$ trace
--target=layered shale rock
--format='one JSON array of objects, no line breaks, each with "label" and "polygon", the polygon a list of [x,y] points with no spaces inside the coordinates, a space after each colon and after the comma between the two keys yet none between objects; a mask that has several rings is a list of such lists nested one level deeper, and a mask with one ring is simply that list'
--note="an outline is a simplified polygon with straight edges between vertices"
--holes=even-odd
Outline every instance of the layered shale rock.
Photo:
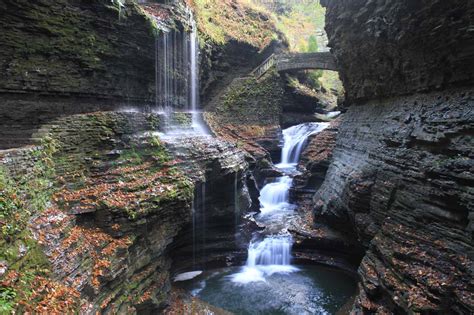
[{"label": "layered shale rock", "polygon": [[195,181],[196,187],[193,205],[193,219],[183,229],[170,249],[170,253],[174,260],[173,270],[177,272],[208,268],[219,265],[224,266],[235,261],[245,254],[247,243],[236,237],[241,217],[252,204],[259,201],[251,199],[247,186],[247,182],[252,183],[252,178],[248,171],[248,165],[246,161],[244,152],[232,145],[222,140],[208,136],[198,136],[194,137],[180,137],[164,140],[183,171]]},{"label": "layered shale rock", "polygon": [[[59,117],[96,111],[113,110],[131,106],[144,107],[154,104],[156,99],[155,68],[156,37],[160,36],[161,28],[173,29],[175,37],[181,39],[183,33],[189,30],[189,14],[181,0],[171,7],[156,3],[152,6],[141,6],[135,1],[116,1],[104,0],[89,2],[64,0],[58,1],[43,0],[39,1],[1,1],[0,41],[3,47],[0,53],[0,68],[3,74],[0,80],[0,149],[11,148],[33,143],[31,137],[40,127]],[[184,48],[174,55],[184,54]]]},{"label": "layered shale rock", "polygon": [[300,160],[298,164],[298,169],[301,173],[295,176],[293,186],[291,192],[291,196],[294,201],[299,204],[304,204],[310,201],[312,196],[320,187],[324,180],[333,155],[333,151],[336,144],[336,139],[340,122],[340,118],[331,122],[327,128],[322,131],[310,136],[306,147],[301,154]]},{"label": "layered shale rock", "polygon": [[472,19],[474,4],[470,1],[457,0],[453,1],[429,0],[402,2],[358,0],[354,1],[321,1],[327,8],[326,27],[332,52],[337,59],[348,100],[366,99],[441,89],[448,86],[465,85],[472,85],[474,79],[473,74],[474,62]]},{"label": "layered shale rock", "polygon": [[[41,128],[39,138],[43,139],[38,151],[35,147],[2,152],[2,188],[6,178],[15,191],[6,190],[2,198],[8,201],[8,222],[1,222],[2,228],[15,222],[14,230],[1,242],[5,250],[2,259],[7,265],[1,285],[18,294],[11,303],[20,303],[15,307],[24,311],[47,312],[53,310],[64,312],[80,309],[83,313],[108,312],[133,312],[158,311],[167,305],[170,288],[170,273],[172,259],[169,254],[170,246],[182,230],[187,228],[193,217],[193,202],[203,181],[219,194],[227,187],[231,189],[225,199],[211,191],[206,199],[208,208],[218,217],[227,215],[227,220],[234,218],[234,204],[229,197],[236,195],[243,208],[249,205],[244,181],[248,167],[242,155],[234,146],[209,138],[204,147],[192,142],[174,158],[155,134],[163,125],[162,117],[155,114],[99,112],[93,114],[71,116],[58,119]],[[26,303],[29,292],[34,292],[32,301]],[[236,183],[222,188],[223,182]],[[178,258],[193,260],[191,255]],[[46,157],[36,152],[50,152]]]},{"label": "layered shale rock", "polygon": [[337,58],[347,93],[349,109],[342,119],[333,158],[325,181],[315,197],[315,222],[324,222],[343,231],[352,231],[367,250],[359,269],[361,278],[360,291],[353,309],[354,313],[404,313],[469,314],[474,311],[473,288],[473,234],[474,167],[473,163],[474,97],[472,93],[474,52],[474,39],[469,20],[474,11],[473,3],[462,1],[422,1],[415,3],[361,1],[327,2],[327,28],[333,52]]}]

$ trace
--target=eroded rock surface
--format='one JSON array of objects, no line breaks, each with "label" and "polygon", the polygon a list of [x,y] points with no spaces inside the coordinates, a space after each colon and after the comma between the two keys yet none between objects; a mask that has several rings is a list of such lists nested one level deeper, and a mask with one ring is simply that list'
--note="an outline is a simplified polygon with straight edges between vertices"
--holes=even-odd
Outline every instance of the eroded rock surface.
[{"label": "eroded rock surface", "polygon": [[327,2],[328,31],[332,50],[337,57],[349,101],[345,103],[349,108],[342,119],[333,158],[324,183],[314,198],[315,222],[322,222],[346,232],[352,231],[367,250],[359,269],[361,278],[360,291],[353,309],[354,313],[403,313],[470,314],[474,311],[473,262],[473,188],[474,178],[473,159],[474,97],[472,93],[473,63],[473,37],[468,20],[474,9],[472,3],[463,1],[377,2],[360,0],[343,2],[337,1]]},{"label": "eroded rock surface", "polygon": [[[7,273],[1,284],[19,291],[19,300],[24,302],[26,292],[36,292],[34,303],[20,304],[19,309],[27,311],[46,312],[54,307],[59,310],[81,309],[82,313],[108,312],[132,312],[159,311],[168,304],[172,258],[169,253],[171,244],[177,240],[178,233],[189,228],[193,218],[193,204],[203,182],[211,188],[206,197],[208,210],[213,214],[206,222],[212,222],[213,217],[223,217],[228,222],[234,219],[234,201],[231,197],[236,196],[244,209],[250,205],[245,183],[247,167],[243,154],[235,146],[209,137],[204,141],[186,141],[182,151],[175,146],[176,156],[172,155],[155,133],[163,126],[162,117],[155,114],[99,112],[86,115],[78,115],[61,118],[40,129],[41,138],[49,140],[41,145],[44,151],[54,142],[55,149],[48,161],[53,176],[48,184],[52,195],[38,196],[36,190],[20,190],[20,184],[16,195],[23,200],[30,196],[45,198],[47,203],[44,211],[34,208],[36,199],[24,202],[31,209],[24,221],[30,220],[28,225],[17,227],[24,229],[7,241],[13,249],[19,244],[27,244],[22,255],[8,256]],[[34,149],[2,151],[2,172],[18,181],[26,174],[31,181],[38,181],[35,163],[43,157],[34,158]],[[210,225],[208,240],[220,239]],[[182,261],[192,261],[192,254],[177,257]],[[44,288],[55,287],[54,300]],[[26,265],[32,258],[35,254],[36,264]],[[28,274],[32,274],[35,281],[25,280]],[[228,195],[219,195],[225,191]],[[18,198],[13,195],[6,198]]]},{"label": "eroded rock surface", "polygon": [[326,1],[321,1],[327,8],[326,25],[331,51],[335,56],[339,65],[340,73],[349,101],[399,95],[444,88],[448,86],[460,85],[473,86],[474,53],[472,43],[474,39],[471,22],[474,9],[474,2],[459,0],[447,1],[437,0],[407,1],[403,2],[387,1],[382,2],[366,0],[344,1]]}]

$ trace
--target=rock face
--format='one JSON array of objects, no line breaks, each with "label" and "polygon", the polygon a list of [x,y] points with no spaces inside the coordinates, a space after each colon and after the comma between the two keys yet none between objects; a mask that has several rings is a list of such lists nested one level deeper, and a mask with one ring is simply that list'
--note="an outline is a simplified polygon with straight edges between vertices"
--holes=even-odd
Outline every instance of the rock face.
[{"label": "rock face", "polygon": [[113,1],[97,1],[93,3],[79,2],[65,0],[57,1],[42,0],[33,2],[5,0],[0,6],[2,14],[0,42],[3,48],[0,54],[0,67],[3,71],[0,86],[1,92],[21,92],[64,93],[90,95],[117,96],[143,99],[152,98],[151,92],[154,80],[154,70],[149,65],[154,63],[154,47],[153,28],[151,22],[136,4],[129,3],[121,8]]},{"label": "rock face", "polygon": [[[168,304],[172,261],[170,245],[176,246],[193,219],[193,210],[202,206],[192,201],[200,199],[202,182],[210,187],[203,202],[212,215],[206,215],[206,222],[210,227],[206,243],[219,248],[220,240],[227,244],[234,240],[224,241],[214,227],[217,218],[226,222],[234,222],[234,204],[239,204],[244,211],[249,205],[246,183],[247,165],[243,155],[235,146],[210,138],[203,142],[195,141],[172,147],[177,153],[173,157],[160,139],[152,133],[164,126],[160,115],[135,113],[99,112],[91,114],[70,116],[58,119],[42,127],[37,137],[43,139],[40,152],[53,151],[45,158],[32,148],[3,151],[1,155],[1,172],[2,197],[8,202],[6,211],[8,223],[23,220],[2,242],[2,257],[8,263],[1,285],[17,293],[17,310],[47,313],[53,308],[61,313],[79,309],[84,313],[108,312],[115,313],[157,312]],[[193,260],[192,252],[176,257],[178,265],[189,267]],[[22,189],[24,180],[34,183],[48,181],[41,187],[52,195],[40,194],[36,183]],[[3,195],[5,177],[12,178],[6,183],[18,190]],[[15,214],[16,200],[22,200],[25,208]],[[35,292],[33,301],[26,304],[27,292]],[[36,205],[45,199],[45,210],[41,211]],[[16,250],[22,243],[25,253],[19,254]],[[38,162],[48,165],[38,169]],[[53,288],[55,293],[52,298],[49,288]]]},{"label": "rock face", "polygon": [[171,139],[166,142],[170,150],[179,163],[181,169],[192,178],[196,184],[193,206],[193,220],[187,223],[176,238],[169,250],[174,262],[173,267],[173,272],[200,270],[217,266],[224,266],[228,263],[234,263],[246,254],[246,243],[244,244],[236,237],[242,214],[246,212],[252,204],[247,186],[247,182],[249,174],[244,152],[236,147],[224,141],[209,136]]},{"label": "rock face", "polygon": [[41,125],[62,115],[70,115],[100,110],[108,110],[136,104],[146,104],[154,100],[155,75],[154,68],[155,48],[154,32],[158,29],[153,25],[151,18],[136,4],[128,1],[122,8],[114,1],[81,2],[64,0],[58,1],[43,0],[34,2],[22,1],[2,1],[0,8],[2,19],[0,23],[0,40],[2,47],[0,54],[0,68],[3,74],[0,80],[0,118],[2,122],[0,129],[0,148],[18,147],[22,145],[31,143],[30,137]]},{"label": "rock face", "polygon": [[473,288],[473,269],[474,167],[473,161],[474,99],[472,88],[474,73],[474,43],[469,20],[474,11],[473,3],[462,1],[377,2],[360,0],[356,1],[327,1],[327,28],[333,52],[337,57],[348,98],[348,109],[342,120],[333,157],[325,182],[315,196],[315,220],[346,231],[352,231],[367,250],[359,269],[361,278],[360,291],[353,308],[354,313],[383,313],[470,314],[474,312]]},{"label": "rock face", "polygon": [[336,57],[349,101],[413,93],[421,91],[428,91],[462,84],[468,86],[473,84],[474,53],[472,43],[474,36],[471,23],[474,6],[473,1],[456,0],[452,1],[430,0],[397,2],[387,1],[381,2],[365,0],[347,1],[326,1],[321,1],[327,8],[326,27],[332,52]]},{"label": "rock face", "polygon": [[301,154],[300,160],[298,164],[298,170],[302,173],[294,177],[294,186],[291,191],[292,197],[296,202],[301,203],[310,202],[311,196],[308,199],[308,194],[313,195],[320,187],[324,180],[333,155],[333,151],[336,143],[336,139],[340,122],[340,117],[330,123],[330,125],[324,130],[309,137],[307,146],[306,147]]}]

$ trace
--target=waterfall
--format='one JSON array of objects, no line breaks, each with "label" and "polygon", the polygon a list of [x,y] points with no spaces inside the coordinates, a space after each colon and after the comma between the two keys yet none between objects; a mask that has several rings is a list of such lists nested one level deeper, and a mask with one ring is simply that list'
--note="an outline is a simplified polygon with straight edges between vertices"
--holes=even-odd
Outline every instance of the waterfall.
[{"label": "waterfall", "polygon": [[[231,280],[236,283],[245,284],[258,281],[265,281],[265,277],[277,273],[287,273],[297,271],[298,269],[290,265],[291,259],[291,254],[292,240],[291,235],[271,235],[258,242],[251,242],[248,248],[248,255],[247,262],[240,272],[230,276]],[[287,172],[291,175],[295,174],[298,161],[309,136],[313,134],[321,131],[328,127],[329,123],[307,123],[294,126],[283,130],[283,146],[281,156],[282,162],[275,166]],[[288,175],[279,177],[273,182],[267,184],[261,189],[259,198],[260,204],[260,214],[257,218],[263,219],[274,214],[293,212],[294,206],[289,201],[289,191],[293,182],[293,178]]]},{"label": "waterfall", "polygon": [[234,181],[234,212],[235,226],[236,230],[239,223],[240,215],[240,211],[239,192],[238,182],[239,180],[239,172],[237,171],[235,172]]},{"label": "waterfall", "polygon": [[282,168],[290,168],[295,167],[299,160],[299,158],[309,136],[315,133],[320,132],[328,127],[330,123],[305,123],[288,128],[283,131],[283,140],[284,142],[281,155],[281,163],[276,165],[277,167]]},{"label": "waterfall", "polygon": [[197,35],[197,30],[195,21],[192,18],[192,31],[190,37],[190,80],[191,84],[190,89],[190,106],[189,110],[190,110],[194,113],[197,109],[198,103],[199,101],[198,94],[199,79],[198,72],[199,72],[198,65],[198,48],[199,50]]},{"label": "waterfall", "polygon": [[190,35],[190,82],[191,80],[190,89],[190,110],[192,114],[192,126],[195,132],[203,134],[208,134],[207,130],[199,112],[197,111],[199,107],[199,68],[198,64],[199,58],[199,45],[197,33],[197,26],[191,11],[190,13],[190,18],[192,27],[192,31]]},{"label": "waterfall", "polygon": [[252,282],[265,281],[265,276],[269,276],[275,273],[288,273],[298,271],[298,269],[290,265],[292,240],[290,235],[283,235],[281,236],[270,236],[259,242],[251,242],[248,249],[248,256],[246,264],[239,273],[230,276],[232,282],[242,284],[246,284]]},{"label": "waterfall", "polygon": [[291,237],[286,236],[278,237],[269,237],[263,240],[262,242],[252,243],[249,246],[249,251],[247,262],[247,266],[252,267],[259,265],[267,266],[270,265],[289,265],[291,256],[290,251],[292,242],[291,241]]},{"label": "waterfall", "polygon": [[260,210],[262,214],[268,213],[277,210],[281,209],[288,208],[289,204],[289,191],[291,187],[293,181],[291,177],[287,176],[279,177],[276,182],[270,183],[264,186],[260,192],[259,200],[261,205],[261,209]]},{"label": "waterfall", "polygon": [[[196,22],[190,9],[188,12],[188,21],[191,31],[169,29],[164,26],[156,41],[155,72],[155,85],[156,91],[155,106],[154,110],[165,115],[165,123],[168,134],[208,134],[207,130],[199,112],[199,47]],[[176,116],[176,112],[186,112],[190,120],[190,124],[183,123],[183,119],[172,119]]]}]

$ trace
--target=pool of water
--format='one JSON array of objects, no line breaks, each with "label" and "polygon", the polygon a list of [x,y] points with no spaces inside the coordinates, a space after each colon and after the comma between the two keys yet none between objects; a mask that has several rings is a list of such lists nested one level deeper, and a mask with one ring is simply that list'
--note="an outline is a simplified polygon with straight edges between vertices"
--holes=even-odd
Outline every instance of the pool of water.
[{"label": "pool of water", "polygon": [[237,314],[336,314],[347,301],[356,293],[356,282],[354,278],[344,272],[322,266],[295,266],[299,270],[286,273],[276,273],[265,276],[264,280],[245,283],[237,283],[231,280],[235,274],[241,272],[241,268],[235,267],[209,271],[198,278],[181,284],[194,295],[211,304]]}]

